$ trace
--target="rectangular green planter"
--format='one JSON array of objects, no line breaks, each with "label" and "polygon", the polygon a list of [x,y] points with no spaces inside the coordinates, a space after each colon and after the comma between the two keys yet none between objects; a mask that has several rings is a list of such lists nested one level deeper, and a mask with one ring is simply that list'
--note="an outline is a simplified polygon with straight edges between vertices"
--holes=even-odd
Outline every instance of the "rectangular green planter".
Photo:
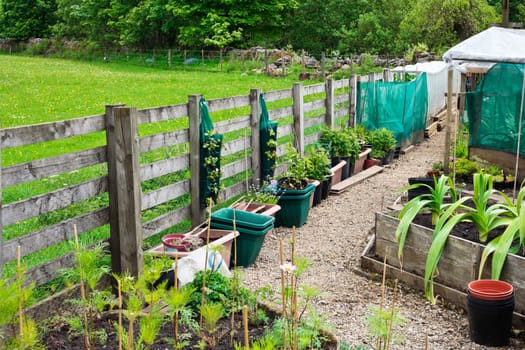
[{"label": "rectangular green planter", "polygon": [[[261,230],[255,229],[250,229],[243,227],[237,226],[236,229],[240,234],[234,242],[230,261],[237,266],[248,267],[255,263],[263,244],[267,232],[274,228],[273,221],[272,224]],[[215,229],[233,229],[233,225],[215,222],[211,221],[211,227]],[[237,255],[235,262],[235,251]]]},{"label": "rectangular green planter", "polygon": [[[218,229],[228,229],[233,230],[235,220],[235,228],[240,234],[238,238],[234,241],[234,245],[232,251],[231,261],[237,266],[247,267],[254,264],[259,254],[267,232],[274,228],[275,217],[229,208],[223,208],[211,214],[211,227]],[[237,255],[237,260],[235,261],[235,251]]]},{"label": "rectangular green planter", "polygon": [[270,225],[274,224],[275,219],[274,217],[246,211],[242,210],[238,210],[230,208],[223,208],[212,213],[211,217],[211,221],[214,222],[233,226],[234,219],[237,227],[244,227],[248,229],[261,230],[265,229]]},{"label": "rectangular green planter", "polygon": [[306,223],[310,207],[310,198],[313,194],[315,188],[314,184],[310,184],[303,190],[286,191],[279,199],[278,203],[281,207],[281,209],[276,215],[276,219],[275,226],[294,227],[292,226],[299,227]]}]

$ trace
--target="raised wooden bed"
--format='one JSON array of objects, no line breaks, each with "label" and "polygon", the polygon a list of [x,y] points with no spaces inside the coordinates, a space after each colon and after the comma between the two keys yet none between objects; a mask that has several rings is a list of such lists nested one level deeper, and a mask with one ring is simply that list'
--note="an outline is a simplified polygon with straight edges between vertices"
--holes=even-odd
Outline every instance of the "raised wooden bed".
[{"label": "raised wooden bed", "polygon": [[[375,235],[368,244],[361,258],[361,267],[366,270],[377,273],[383,273],[383,262],[386,256],[387,272],[387,278],[398,279],[414,289],[424,290],[423,279],[427,253],[431,243],[432,230],[423,226],[412,224],[409,230],[405,244],[402,269],[397,257],[398,245],[395,239],[395,232],[399,222],[397,218],[384,213],[376,213]],[[438,265],[439,275],[435,280],[434,287],[435,294],[440,296],[446,301],[466,309],[466,296],[467,286],[470,281],[477,279],[483,245],[450,235]],[[521,327],[525,326],[525,258],[511,254],[507,258],[501,278],[514,286],[515,302],[515,310],[514,325]],[[485,267],[483,278],[490,278],[490,260]]]}]

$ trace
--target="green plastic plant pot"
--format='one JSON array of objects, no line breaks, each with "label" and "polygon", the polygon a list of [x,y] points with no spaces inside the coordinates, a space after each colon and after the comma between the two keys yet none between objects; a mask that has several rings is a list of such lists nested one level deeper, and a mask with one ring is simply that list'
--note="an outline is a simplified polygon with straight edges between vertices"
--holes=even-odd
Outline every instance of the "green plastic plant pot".
[{"label": "green plastic plant pot", "polygon": [[281,206],[281,210],[277,213],[276,217],[275,226],[294,227],[292,226],[299,227],[306,223],[310,207],[310,198],[315,190],[315,186],[311,184],[308,184],[309,189],[302,194],[292,194],[288,191],[280,197],[278,204]]},{"label": "green plastic plant pot", "polygon": [[225,225],[229,225],[233,230],[233,224],[235,220],[237,229],[241,227],[246,228],[250,230],[264,230],[269,226],[274,224],[275,218],[271,216],[230,208],[223,208],[218,210],[211,215],[211,223],[219,223]]},{"label": "green plastic plant pot", "polygon": [[[248,267],[254,264],[260,252],[267,232],[274,228],[272,220],[272,223],[263,229],[251,229],[244,227],[237,226],[236,229],[240,234],[236,239],[233,244],[230,261],[237,266]],[[233,229],[233,225],[211,221],[211,227],[215,229]]]}]

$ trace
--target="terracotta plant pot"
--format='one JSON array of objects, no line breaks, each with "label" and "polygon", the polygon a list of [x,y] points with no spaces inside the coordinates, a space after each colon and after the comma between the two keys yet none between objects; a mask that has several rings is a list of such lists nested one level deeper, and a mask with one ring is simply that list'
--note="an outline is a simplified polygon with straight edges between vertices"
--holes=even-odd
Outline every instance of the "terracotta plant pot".
[{"label": "terracotta plant pot", "polygon": [[352,173],[354,174],[358,173],[364,169],[365,162],[368,157],[369,153],[371,152],[371,148],[366,148],[361,151],[361,152],[356,160],[354,164]]},{"label": "terracotta plant pot", "polygon": [[373,166],[380,165],[382,161],[379,159],[371,158],[367,158],[369,159],[366,159],[364,164],[364,168],[367,169]]},{"label": "terracotta plant pot", "polygon": [[504,281],[487,279],[483,279],[470,282],[468,286],[468,293],[473,296],[479,299],[486,300],[500,300],[505,299],[509,297],[513,294],[513,286],[509,283]]},{"label": "terracotta plant pot", "polygon": [[345,160],[341,160],[341,161],[331,168],[332,173],[333,173],[331,181],[332,185],[341,182],[342,178],[342,174],[343,168],[346,164],[346,162]]},{"label": "terracotta plant pot", "polygon": [[185,235],[179,234],[168,234],[162,237],[162,241],[166,250],[166,251],[179,252],[186,252],[190,249],[191,245],[191,241],[186,240]]}]

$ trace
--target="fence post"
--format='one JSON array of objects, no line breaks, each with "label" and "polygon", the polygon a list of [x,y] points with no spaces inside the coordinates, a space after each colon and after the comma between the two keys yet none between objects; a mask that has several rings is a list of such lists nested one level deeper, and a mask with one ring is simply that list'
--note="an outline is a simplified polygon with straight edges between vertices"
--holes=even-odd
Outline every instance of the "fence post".
[{"label": "fence post", "polygon": [[260,126],[260,118],[261,110],[259,101],[262,90],[260,89],[251,89],[250,91],[251,119],[250,117],[251,135],[251,159],[252,179],[252,183],[258,183],[258,181],[262,181],[263,177],[261,171],[262,170],[261,163],[261,153],[260,134],[259,130]]},{"label": "fence post", "polygon": [[349,122],[348,126],[354,128],[356,125],[356,110],[357,92],[358,76],[354,74],[350,76],[349,83],[349,102],[350,100],[349,107]]},{"label": "fence post", "polygon": [[109,192],[110,216],[110,247],[113,272],[120,274],[127,273],[133,276],[137,276],[141,274],[143,267],[141,201],[140,172],[139,161],[139,140],[136,119],[136,108],[110,106],[106,106],[106,127]]},{"label": "fence post", "polygon": [[172,56],[171,49],[168,49],[168,67],[171,68],[172,66]]},{"label": "fence post", "polygon": [[326,67],[326,58],[324,50],[322,53],[321,60],[321,71],[323,80],[324,80],[326,76],[326,71],[325,73]]},{"label": "fence post", "polygon": [[269,73],[269,58],[268,51],[269,50],[265,49],[264,54],[265,73],[268,75]]},{"label": "fence post", "polygon": [[386,68],[384,68],[382,74],[383,72],[383,81],[386,82],[390,82],[391,80],[391,78],[390,69]]},{"label": "fence post", "polygon": [[197,226],[204,221],[204,217],[205,211],[202,210],[200,206],[200,127],[201,117],[199,103],[202,96],[203,95],[196,94],[188,96],[189,137],[190,145],[190,183],[191,205],[191,214],[192,228]]},{"label": "fence post", "polygon": [[294,133],[295,134],[294,141],[294,146],[302,156],[304,152],[305,143],[304,130],[304,114],[303,93],[304,95],[303,85],[300,83],[294,83],[292,90],[293,98]]},{"label": "fence post", "polygon": [[333,127],[335,122],[334,113],[334,80],[332,79],[328,79],[325,83],[326,100],[325,98],[326,107],[325,122],[327,126],[331,128]]}]

